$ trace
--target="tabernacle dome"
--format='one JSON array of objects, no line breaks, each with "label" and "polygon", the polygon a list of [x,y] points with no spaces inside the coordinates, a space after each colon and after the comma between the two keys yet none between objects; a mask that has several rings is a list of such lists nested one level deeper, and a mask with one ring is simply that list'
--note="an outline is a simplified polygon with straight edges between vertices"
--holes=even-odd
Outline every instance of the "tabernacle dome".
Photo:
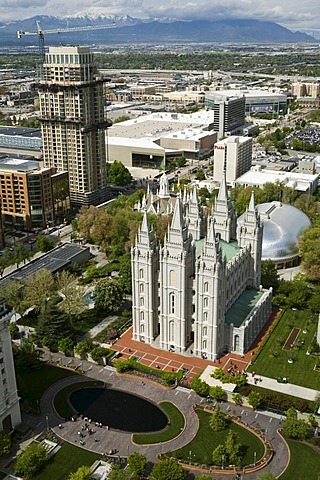
[{"label": "tabernacle dome", "polygon": [[276,201],[260,204],[256,207],[260,216],[263,226],[262,260],[269,259],[276,263],[277,268],[288,268],[298,264],[299,238],[305,229],[311,227],[311,223],[307,215],[293,206]]}]

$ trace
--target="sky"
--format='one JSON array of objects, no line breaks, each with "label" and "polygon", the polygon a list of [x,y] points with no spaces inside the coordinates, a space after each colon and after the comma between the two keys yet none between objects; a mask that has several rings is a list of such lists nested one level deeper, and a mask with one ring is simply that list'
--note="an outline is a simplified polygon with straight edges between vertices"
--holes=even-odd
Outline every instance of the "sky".
[{"label": "sky", "polygon": [[0,21],[15,20],[31,17],[35,15],[52,15],[62,17],[80,13],[113,15],[128,15],[140,18],[166,17],[184,19],[250,18],[274,21],[294,31],[299,30],[318,36],[320,29],[320,0],[314,0],[193,0],[56,0],[0,0]]}]

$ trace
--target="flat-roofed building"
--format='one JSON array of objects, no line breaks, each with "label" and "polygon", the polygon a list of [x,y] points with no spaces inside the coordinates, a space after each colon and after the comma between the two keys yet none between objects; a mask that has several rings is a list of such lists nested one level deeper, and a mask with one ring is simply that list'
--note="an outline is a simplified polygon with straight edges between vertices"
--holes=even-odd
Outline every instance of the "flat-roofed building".
[{"label": "flat-roofed building", "polygon": [[214,114],[214,128],[218,133],[218,137],[219,139],[223,137],[234,133],[245,124],[245,100],[244,96],[240,97],[233,95],[232,92],[222,92],[219,91],[215,92],[205,92],[205,104],[207,108],[213,110]]},{"label": "flat-roofed building", "polygon": [[318,174],[311,174],[271,170],[261,169],[261,166],[256,165],[235,181],[235,185],[241,185],[247,187],[254,186],[262,188],[266,183],[280,183],[284,186],[292,188],[300,192],[312,194],[315,192],[318,186],[319,178]]},{"label": "flat-roofed building", "polygon": [[114,124],[108,131],[107,161],[111,162],[118,160],[128,167],[134,167],[147,166],[157,168],[164,167],[166,158],[183,156],[189,159],[200,159],[211,154],[218,135],[213,131],[212,112],[198,112],[194,114],[183,114],[160,112],[143,116],[123,122]]},{"label": "flat-roofed building", "polygon": [[57,170],[54,168],[41,168],[38,162],[28,160],[12,158],[2,158],[0,161],[0,188],[2,217],[4,228],[14,226],[20,228],[44,228],[49,222],[53,222],[55,217],[54,206],[54,196],[52,182],[52,177]]},{"label": "flat-roofed building", "polygon": [[233,185],[236,179],[251,169],[252,161],[252,147],[253,141],[251,137],[236,136],[232,136],[218,142],[214,146],[214,180],[221,182],[225,174],[227,183]]}]

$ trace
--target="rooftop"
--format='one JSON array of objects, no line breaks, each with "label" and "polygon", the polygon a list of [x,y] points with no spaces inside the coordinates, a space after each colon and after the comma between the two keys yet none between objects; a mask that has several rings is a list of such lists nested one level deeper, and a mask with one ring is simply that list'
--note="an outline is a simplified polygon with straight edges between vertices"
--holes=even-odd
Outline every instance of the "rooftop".
[{"label": "rooftop", "polygon": [[36,137],[41,139],[42,137],[41,130],[32,128],[18,127],[5,126],[1,126],[0,129],[0,135],[22,136],[27,137]]},{"label": "rooftop", "polygon": [[75,244],[63,244],[48,253],[16,270],[0,280],[0,288],[6,285],[11,280],[23,281],[30,275],[35,273],[41,269],[46,269],[53,273],[58,271],[76,261],[76,257],[80,254],[87,252],[89,259],[90,255],[89,249]]},{"label": "rooftop", "polygon": [[[227,262],[231,261],[239,251],[240,249],[237,242],[236,241],[232,241],[229,243],[223,240],[220,240],[219,244],[222,251],[222,257],[226,257]],[[198,257],[200,256],[204,246],[205,239],[204,238],[195,242],[196,250],[196,256]]]},{"label": "rooftop", "polygon": [[254,308],[265,292],[253,289],[246,289],[238,299],[232,306],[228,311],[226,315],[226,323],[229,325],[233,324],[236,328],[240,327],[250,313]]},{"label": "rooftop", "polygon": [[27,172],[37,170],[37,171],[41,170],[39,162],[31,160],[22,159],[7,157],[3,158],[0,158],[0,171],[24,172]]}]

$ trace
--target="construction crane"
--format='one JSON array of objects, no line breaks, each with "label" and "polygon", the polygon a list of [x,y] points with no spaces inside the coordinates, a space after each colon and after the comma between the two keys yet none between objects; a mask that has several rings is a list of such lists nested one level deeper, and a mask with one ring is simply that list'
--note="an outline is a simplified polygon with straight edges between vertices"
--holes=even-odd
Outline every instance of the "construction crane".
[{"label": "construction crane", "polygon": [[72,32],[81,31],[89,31],[94,30],[116,28],[116,23],[106,25],[86,26],[73,27],[69,28],[52,29],[44,30],[42,29],[40,21],[36,21],[37,27],[37,32],[29,32],[21,30],[17,30],[17,37],[20,38],[25,35],[33,35],[38,36],[39,46],[39,51],[43,61],[45,57],[45,51],[44,34],[56,34]]}]

